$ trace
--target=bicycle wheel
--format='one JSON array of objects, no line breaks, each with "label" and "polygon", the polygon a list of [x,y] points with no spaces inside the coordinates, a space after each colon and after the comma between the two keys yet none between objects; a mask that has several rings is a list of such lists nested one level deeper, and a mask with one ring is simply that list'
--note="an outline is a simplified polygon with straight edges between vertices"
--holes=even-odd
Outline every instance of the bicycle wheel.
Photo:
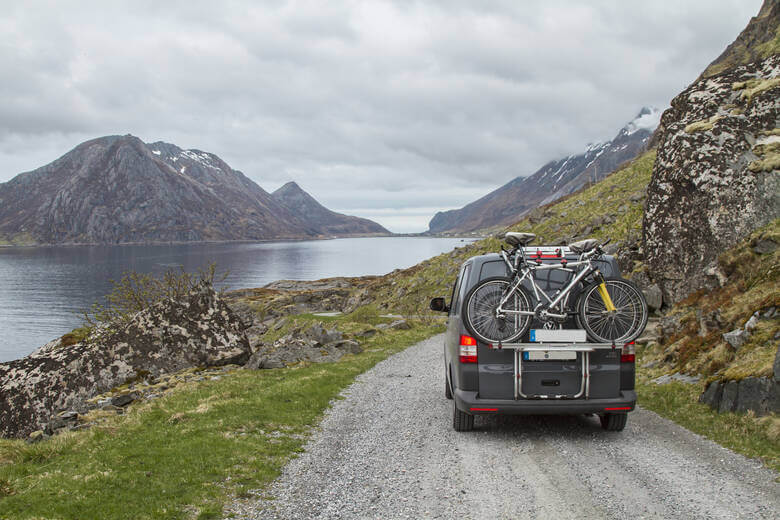
[{"label": "bicycle wheel", "polygon": [[[464,323],[468,331],[477,339],[487,343],[510,342],[522,336],[530,326],[532,315],[505,314],[500,317],[496,315],[496,310],[502,298],[511,289],[510,280],[504,277],[494,277],[485,279],[471,289],[466,295],[463,306],[463,313]],[[525,288],[521,287],[512,294],[503,305],[503,310],[514,311],[525,311],[532,312],[531,299]]]},{"label": "bicycle wheel", "polygon": [[577,317],[580,325],[586,332],[592,341],[603,343],[627,343],[638,337],[644,330],[648,317],[648,308],[644,297],[639,289],[632,282],[618,278],[605,278],[605,284],[610,297],[616,309],[609,312],[598,290],[600,284],[595,282],[587,286],[580,295],[577,307]]}]

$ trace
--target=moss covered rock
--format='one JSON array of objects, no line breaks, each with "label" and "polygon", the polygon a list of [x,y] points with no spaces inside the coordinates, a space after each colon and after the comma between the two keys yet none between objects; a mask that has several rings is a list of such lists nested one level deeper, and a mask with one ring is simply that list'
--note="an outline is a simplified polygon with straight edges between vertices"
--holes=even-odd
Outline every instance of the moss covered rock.
[{"label": "moss covered rock", "polygon": [[137,314],[125,325],[116,329],[105,328],[95,331],[86,339],[74,344],[42,349],[26,358],[0,364],[0,435],[7,437],[27,436],[31,432],[41,429],[61,410],[83,411],[88,408],[87,400],[143,374],[158,375],[196,366],[214,366],[246,362],[250,353],[243,323],[230,309],[210,285],[204,284],[191,291],[184,301],[164,300]]}]

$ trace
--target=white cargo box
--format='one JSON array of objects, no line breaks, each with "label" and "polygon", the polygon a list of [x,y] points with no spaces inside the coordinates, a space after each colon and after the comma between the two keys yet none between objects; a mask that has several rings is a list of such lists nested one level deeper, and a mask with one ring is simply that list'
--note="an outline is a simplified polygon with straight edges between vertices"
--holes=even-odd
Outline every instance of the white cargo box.
[{"label": "white cargo box", "polygon": [[531,329],[530,331],[529,338],[530,342],[572,343],[587,342],[587,336],[585,330],[579,329]]}]

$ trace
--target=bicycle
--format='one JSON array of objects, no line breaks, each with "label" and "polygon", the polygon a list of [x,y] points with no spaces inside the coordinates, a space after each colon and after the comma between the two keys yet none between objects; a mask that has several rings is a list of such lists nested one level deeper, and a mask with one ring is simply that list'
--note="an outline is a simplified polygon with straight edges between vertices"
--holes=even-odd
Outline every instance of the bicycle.
[{"label": "bicycle", "polygon": [[[533,266],[526,256],[524,248],[537,237],[533,234],[508,232],[504,239],[513,249],[507,252],[502,245],[500,254],[511,274],[507,277],[491,277],[481,281],[468,292],[463,303],[464,324],[473,336],[488,344],[511,342],[525,335],[534,319],[542,322],[545,328],[559,328],[573,316],[578,327],[585,330],[589,340],[600,343],[627,343],[638,337],[644,330],[648,317],[647,303],[640,290],[632,282],[618,278],[605,278],[592,261],[605,254],[603,248],[609,241],[600,244],[593,238],[569,244],[569,249],[580,257],[575,261],[567,261],[558,249],[559,263],[545,264],[538,258]],[[550,297],[534,280],[536,272],[551,269],[569,272],[565,286]],[[569,300],[576,287],[592,279],[580,292],[573,311],[569,306]],[[534,295],[523,285],[526,280]]]}]

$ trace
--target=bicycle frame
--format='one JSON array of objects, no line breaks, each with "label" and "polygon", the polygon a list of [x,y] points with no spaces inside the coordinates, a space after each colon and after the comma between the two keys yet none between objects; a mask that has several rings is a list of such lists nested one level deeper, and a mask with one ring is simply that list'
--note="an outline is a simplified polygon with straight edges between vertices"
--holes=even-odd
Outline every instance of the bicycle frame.
[{"label": "bicycle frame", "polygon": [[[582,280],[593,273],[598,273],[597,278],[603,280],[597,267],[592,266],[590,258],[571,262],[532,266],[528,264],[523,255],[522,276],[518,276],[518,268],[512,265],[507,258],[506,253],[502,251],[503,258],[513,273],[514,281],[509,291],[502,297],[496,310],[496,314],[505,314],[534,316],[536,311],[509,310],[502,308],[508,299],[516,292],[525,279],[529,280],[534,293],[534,297],[541,303],[540,294],[548,301],[547,309],[552,309],[559,305],[564,299],[568,297],[573,288]],[[556,269],[576,274],[562,290],[552,300],[536,283],[532,275],[537,271]],[[546,313],[550,317],[564,319],[568,317],[562,307],[562,314]],[[584,265],[588,267],[583,269],[573,269]],[[611,303],[608,294],[605,301]]]}]

